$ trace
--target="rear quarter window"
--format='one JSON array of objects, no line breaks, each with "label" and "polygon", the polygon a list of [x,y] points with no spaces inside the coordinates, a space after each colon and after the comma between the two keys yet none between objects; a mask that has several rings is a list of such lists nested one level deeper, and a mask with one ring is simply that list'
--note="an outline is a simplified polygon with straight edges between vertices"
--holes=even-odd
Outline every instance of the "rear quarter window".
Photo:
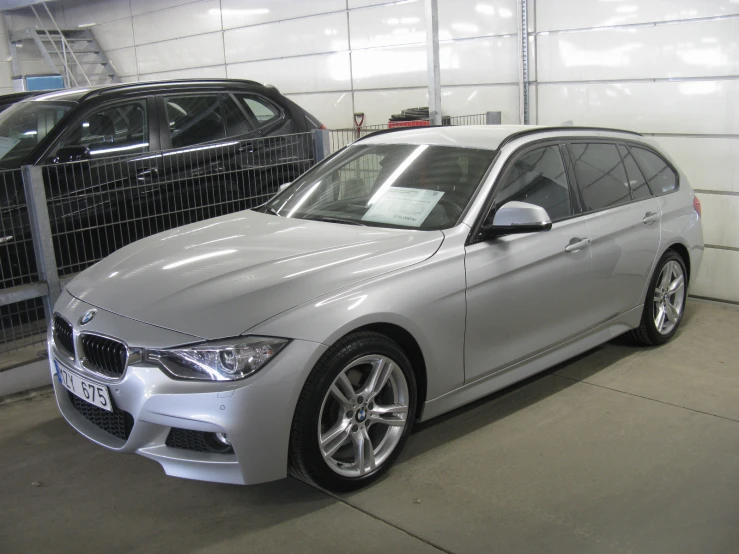
[{"label": "rear quarter window", "polygon": [[630,147],[631,151],[647,181],[652,192],[656,195],[666,194],[675,190],[678,188],[678,178],[674,171],[664,159],[651,151],[638,147]]}]

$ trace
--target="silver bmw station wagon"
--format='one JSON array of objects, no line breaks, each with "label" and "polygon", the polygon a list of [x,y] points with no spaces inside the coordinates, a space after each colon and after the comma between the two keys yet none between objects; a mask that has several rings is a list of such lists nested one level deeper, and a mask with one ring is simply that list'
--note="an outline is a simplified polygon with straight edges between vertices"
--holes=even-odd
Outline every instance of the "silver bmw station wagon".
[{"label": "silver bmw station wagon", "polygon": [[674,337],[683,316],[689,283],[699,269],[703,250],[700,204],[682,172],[650,140],[635,133],[603,129],[488,126],[426,128],[376,133],[345,148],[288,185],[262,207],[185,226],[131,244],[77,276],[58,300],[49,333],[49,356],[58,406],[66,420],[83,435],[111,450],[137,453],[159,462],[170,476],[249,485],[282,478],[289,472],[332,491],[346,491],[369,484],[386,472],[402,451],[415,422],[427,420],[517,382],[626,332],[643,345],[660,345]]}]

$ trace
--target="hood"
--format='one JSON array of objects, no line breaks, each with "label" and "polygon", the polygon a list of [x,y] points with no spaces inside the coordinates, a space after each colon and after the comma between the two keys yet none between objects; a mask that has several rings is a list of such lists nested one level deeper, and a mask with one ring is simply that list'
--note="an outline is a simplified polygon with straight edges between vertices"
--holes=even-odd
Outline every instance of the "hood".
[{"label": "hood", "polygon": [[433,255],[443,241],[443,232],[387,229],[284,218],[251,211],[245,211],[193,224],[143,239],[121,249],[80,274],[66,287],[70,294],[101,309],[154,325],[208,339],[236,336],[268,318],[302,303],[352,284],[423,261]]}]

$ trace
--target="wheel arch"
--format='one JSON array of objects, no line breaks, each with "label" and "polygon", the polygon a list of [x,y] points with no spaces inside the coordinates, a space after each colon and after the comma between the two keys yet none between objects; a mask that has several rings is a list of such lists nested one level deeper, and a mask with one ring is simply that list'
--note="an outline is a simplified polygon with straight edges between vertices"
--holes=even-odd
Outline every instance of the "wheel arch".
[{"label": "wheel arch", "polygon": [[665,248],[665,252],[672,250],[676,252],[680,256],[684,263],[686,268],[686,276],[687,284],[689,285],[691,278],[691,262],[688,248],[680,242],[674,242],[669,245]]},{"label": "wheel arch", "polygon": [[427,395],[427,371],[425,359],[423,352],[417,340],[409,331],[397,324],[386,322],[374,322],[353,329],[342,336],[338,340],[357,332],[366,331],[372,331],[384,335],[398,344],[410,359],[417,383],[417,403],[415,416],[418,420],[422,414]]}]

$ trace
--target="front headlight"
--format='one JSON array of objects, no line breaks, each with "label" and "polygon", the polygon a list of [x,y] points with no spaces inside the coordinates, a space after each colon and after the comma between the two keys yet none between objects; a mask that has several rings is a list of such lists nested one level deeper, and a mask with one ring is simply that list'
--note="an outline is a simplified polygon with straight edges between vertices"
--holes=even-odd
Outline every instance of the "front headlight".
[{"label": "front headlight", "polygon": [[242,379],[254,373],[263,367],[287,345],[288,339],[254,336],[245,336],[165,350],[147,350],[146,359],[157,364],[174,377],[183,379],[225,381]]}]

